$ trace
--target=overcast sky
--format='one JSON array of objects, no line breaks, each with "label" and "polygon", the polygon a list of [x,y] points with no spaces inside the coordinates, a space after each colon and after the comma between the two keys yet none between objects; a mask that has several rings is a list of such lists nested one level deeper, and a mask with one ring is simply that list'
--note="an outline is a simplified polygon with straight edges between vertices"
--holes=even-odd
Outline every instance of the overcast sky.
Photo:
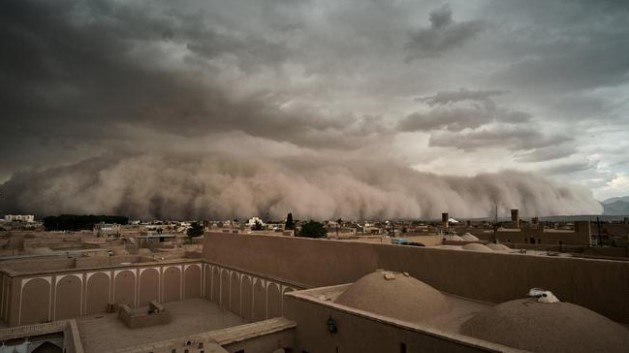
[{"label": "overcast sky", "polygon": [[[328,166],[369,163],[414,168],[419,176],[437,174],[474,182],[480,173],[504,176],[505,170],[540,179],[600,199],[629,194],[629,2],[621,0],[457,1],[380,0],[138,1],[4,0],[0,14],[0,110],[0,182],[4,182],[5,210],[26,211],[42,199],[72,206],[44,210],[76,210],[80,205],[64,199],[74,197],[68,190],[87,174],[112,172],[110,166],[150,160],[160,167],[145,173],[182,169],[181,160],[221,159],[216,170],[203,169],[202,178],[234,173],[229,160],[258,172],[272,164],[305,179],[306,167],[288,161],[317,161]],[[119,189],[147,176],[119,172]],[[210,207],[212,201],[186,201],[191,208]],[[172,181],[157,180],[154,187],[167,188]],[[115,211],[117,206],[105,205],[92,211]]]}]

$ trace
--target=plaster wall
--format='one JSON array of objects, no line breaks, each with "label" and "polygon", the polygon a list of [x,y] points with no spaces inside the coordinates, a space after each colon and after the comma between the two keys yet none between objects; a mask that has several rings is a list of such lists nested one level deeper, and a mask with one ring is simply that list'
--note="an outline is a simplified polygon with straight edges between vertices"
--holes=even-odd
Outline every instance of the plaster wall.
[{"label": "plaster wall", "polygon": [[[469,352],[499,352],[493,350],[446,339],[401,326],[388,324],[379,320],[342,311],[336,308],[315,303],[290,296],[286,296],[285,301],[285,317],[297,323],[295,330],[294,352],[360,352],[371,353],[430,352],[458,353]],[[337,332],[333,334],[329,333],[327,323],[329,319],[333,319],[337,328]]]},{"label": "plaster wall", "polygon": [[[527,228],[519,229],[513,229],[497,230],[496,237],[500,242],[515,243],[524,243],[558,245],[560,242],[565,245],[582,245],[589,246],[592,241],[590,221],[576,221],[574,231],[559,231],[539,229],[531,229]],[[486,241],[492,241],[494,236],[493,231],[488,231],[477,229],[466,229],[466,231],[476,236],[480,239]]]},{"label": "plaster wall", "polygon": [[202,293],[202,263],[186,261],[181,263],[134,265],[123,267],[83,270],[49,271],[44,273],[12,276],[0,271],[0,307],[3,320],[11,326],[31,324],[73,318],[78,316],[105,313],[109,304],[126,304],[133,308],[148,305],[148,301],[181,300],[184,291],[187,298],[201,297]]},{"label": "plaster wall", "polygon": [[[294,344],[294,330],[287,330],[285,331],[277,332],[247,339],[236,343],[224,345],[223,347],[227,352],[234,353],[243,351],[246,353],[269,353],[281,348],[292,348]],[[298,350],[293,352],[299,352]]]},{"label": "plaster wall", "polygon": [[279,281],[273,278],[210,263],[206,263],[204,271],[206,275],[203,285],[203,297],[225,308],[235,314],[250,322],[258,321],[283,316],[283,297],[279,294],[303,288],[287,282]]},{"label": "plaster wall", "polygon": [[349,243],[340,241],[215,233],[205,235],[204,253],[206,261],[256,273],[262,273],[288,283],[300,283],[302,288],[324,286],[351,282],[379,268],[408,272],[413,276],[445,292],[470,298],[495,303],[521,298],[530,288],[539,287],[550,289],[562,300],[587,307],[619,322],[629,323],[629,262],[493,253],[485,253],[392,245]]}]

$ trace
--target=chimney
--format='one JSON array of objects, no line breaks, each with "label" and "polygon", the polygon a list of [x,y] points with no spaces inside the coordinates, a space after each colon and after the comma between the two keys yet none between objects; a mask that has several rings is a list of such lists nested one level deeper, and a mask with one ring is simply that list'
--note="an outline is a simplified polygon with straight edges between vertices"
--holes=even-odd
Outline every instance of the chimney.
[{"label": "chimney", "polygon": [[577,237],[577,241],[582,244],[588,244],[588,245],[592,244],[592,240],[591,227],[590,221],[574,221],[574,230]]},{"label": "chimney", "polygon": [[512,224],[514,228],[520,228],[519,211],[518,209],[511,209],[511,216]]},{"label": "chimney", "polygon": [[442,214],[442,227],[444,228],[448,228],[449,226],[448,222],[449,218],[449,216],[447,212],[443,213]]},{"label": "chimney", "polygon": [[539,217],[532,217],[531,220],[531,227],[536,229],[539,228]]}]

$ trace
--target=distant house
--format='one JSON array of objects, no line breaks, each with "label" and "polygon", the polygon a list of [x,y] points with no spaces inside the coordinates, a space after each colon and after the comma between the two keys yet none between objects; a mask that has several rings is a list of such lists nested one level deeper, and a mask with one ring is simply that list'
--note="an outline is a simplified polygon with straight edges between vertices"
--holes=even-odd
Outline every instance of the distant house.
[{"label": "distant house", "polygon": [[102,223],[95,224],[93,228],[93,231],[94,235],[99,236],[104,236],[115,235],[119,236],[121,228],[120,224],[112,223],[114,224],[101,222]]},{"label": "distant house", "polygon": [[34,215],[5,215],[4,217],[4,221],[7,222],[26,222],[31,223],[35,222]]}]

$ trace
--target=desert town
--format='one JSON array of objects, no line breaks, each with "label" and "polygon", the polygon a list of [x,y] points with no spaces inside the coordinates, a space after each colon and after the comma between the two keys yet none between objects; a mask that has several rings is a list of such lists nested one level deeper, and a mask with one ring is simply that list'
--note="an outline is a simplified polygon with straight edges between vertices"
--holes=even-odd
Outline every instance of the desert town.
[{"label": "desert town", "polygon": [[[552,352],[557,350],[622,352],[629,342],[629,308],[626,303],[629,269],[627,218],[595,223],[581,220],[558,222],[520,219],[518,209],[512,209],[508,220],[457,220],[444,212],[441,221],[403,221],[369,222],[336,220],[323,222],[293,220],[291,215],[276,223],[253,217],[246,221],[133,221],[123,224],[96,222],[90,229],[49,231],[31,216],[5,216],[0,235],[2,254],[0,258],[0,305],[2,352],[229,352],[312,352],[316,351],[383,352],[443,351]],[[305,234],[315,222],[323,230],[321,234]],[[549,328],[565,321],[549,335]]]}]

